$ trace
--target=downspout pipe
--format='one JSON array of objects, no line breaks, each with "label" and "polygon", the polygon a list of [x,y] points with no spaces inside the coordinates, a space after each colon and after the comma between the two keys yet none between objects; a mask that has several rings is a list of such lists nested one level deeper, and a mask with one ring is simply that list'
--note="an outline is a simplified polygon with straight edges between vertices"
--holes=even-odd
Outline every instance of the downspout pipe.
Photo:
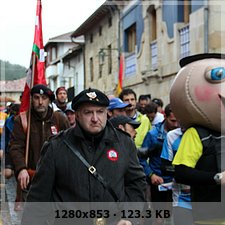
[{"label": "downspout pipe", "polygon": [[209,15],[208,0],[204,0],[204,52],[207,53],[208,53],[209,49],[208,43],[209,41],[208,42],[209,38]]},{"label": "downspout pipe", "polygon": [[118,73],[119,75],[120,63],[120,56],[122,52],[121,43],[121,13],[120,9],[118,5],[116,5],[116,9],[118,13],[118,37],[117,42],[118,56],[117,56],[118,58],[117,63],[118,61]]}]

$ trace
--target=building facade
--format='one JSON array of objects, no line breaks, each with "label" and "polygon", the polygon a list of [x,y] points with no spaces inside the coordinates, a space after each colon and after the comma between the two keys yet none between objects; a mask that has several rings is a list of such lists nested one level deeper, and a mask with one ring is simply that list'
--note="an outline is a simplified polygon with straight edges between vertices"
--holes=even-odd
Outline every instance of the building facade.
[{"label": "building facade", "polygon": [[89,87],[98,88],[108,94],[112,93],[116,86],[118,77],[119,56],[120,50],[120,42],[118,38],[120,35],[119,22],[118,24],[120,11],[116,5],[109,3],[111,4],[104,4],[97,9],[72,35],[72,37],[76,37],[84,34],[85,40],[85,48],[84,52],[85,62],[85,87],[88,88]]},{"label": "building facade", "polygon": [[84,64],[83,49],[84,41],[83,37],[79,37],[73,40],[71,38],[71,32],[68,33],[49,39],[45,46],[45,51],[47,52],[46,63],[46,78],[50,88],[55,91],[59,86],[65,86],[67,89],[72,91],[71,94],[73,96],[83,90],[84,86]]},{"label": "building facade", "polygon": [[179,69],[179,60],[186,56],[200,53],[213,52],[224,52],[225,48],[224,40],[225,34],[225,1],[203,0],[196,1],[192,0],[175,1],[155,0],[142,1],[138,0],[135,1],[107,1],[101,6],[76,30],[72,34],[73,38],[84,34],[85,40],[85,49],[84,53],[85,61],[85,87],[93,87],[98,88],[108,94],[114,93],[118,80],[119,65],[118,60],[121,53],[124,57],[124,64],[123,87],[132,88],[138,95],[143,94],[151,94],[152,97],[160,97],[165,103],[169,103],[169,93],[172,82]]}]

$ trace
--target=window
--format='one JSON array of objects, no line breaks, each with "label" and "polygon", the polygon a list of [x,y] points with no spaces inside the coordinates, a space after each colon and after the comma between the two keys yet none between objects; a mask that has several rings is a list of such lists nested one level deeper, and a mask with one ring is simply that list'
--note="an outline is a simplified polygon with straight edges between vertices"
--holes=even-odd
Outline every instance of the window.
[{"label": "window", "polygon": [[93,43],[93,34],[90,34],[90,43]]},{"label": "window", "polygon": [[102,76],[103,64],[99,64],[99,78],[103,77]]},{"label": "window", "polygon": [[180,57],[182,58],[190,55],[190,41],[189,30],[189,26],[186,26],[179,30],[180,36]]},{"label": "window", "polygon": [[72,68],[71,67],[70,61],[67,62],[68,69]]},{"label": "window", "polygon": [[155,7],[154,5],[150,5],[147,11],[148,11],[149,22],[150,38],[150,42],[156,40],[157,38],[157,17]]},{"label": "window", "polygon": [[100,26],[99,29],[99,36],[102,36],[102,26]]},{"label": "window", "polygon": [[92,82],[94,79],[94,68],[93,61],[93,57],[91,57],[90,60],[90,81]]},{"label": "window", "polygon": [[151,13],[151,38],[152,40],[156,40],[157,38],[157,32],[156,17],[156,12],[154,8]]},{"label": "window", "polygon": [[128,28],[125,32],[126,37],[127,41],[127,52],[135,52],[136,40],[136,23],[134,24]]},{"label": "window", "polygon": [[108,45],[108,74],[111,74],[112,72],[112,50],[111,45]]},{"label": "window", "polygon": [[112,17],[109,17],[108,20],[108,27],[111,27],[112,25]]},{"label": "window", "polygon": [[56,47],[52,47],[51,50],[51,58],[50,56],[52,62],[54,60],[57,58],[57,51]]}]

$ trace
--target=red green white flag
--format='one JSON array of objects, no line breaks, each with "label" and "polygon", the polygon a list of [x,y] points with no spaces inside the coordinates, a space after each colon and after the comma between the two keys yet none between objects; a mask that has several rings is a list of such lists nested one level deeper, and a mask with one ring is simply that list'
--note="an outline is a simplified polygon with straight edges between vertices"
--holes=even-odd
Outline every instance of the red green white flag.
[{"label": "red green white flag", "polygon": [[[33,85],[40,84],[45,84],[46,86],[45,69],[45,65],[44,48],[43,44],[42,25],[42,7],[41,0],[37,0],[36,17],[35,26],[35,30],[34,41],[32,51],[31,63],[29,68],[27,71],[27,77],[21,103],[20,112],[24,112],[28,110],[29,109],[30,99],[30,89],[31,89]],[[35,57],[35,60],[33,60],[32,61],[33,57]],[[34,65],[33,64],[32,66],[33,62],[35,62]]]}]

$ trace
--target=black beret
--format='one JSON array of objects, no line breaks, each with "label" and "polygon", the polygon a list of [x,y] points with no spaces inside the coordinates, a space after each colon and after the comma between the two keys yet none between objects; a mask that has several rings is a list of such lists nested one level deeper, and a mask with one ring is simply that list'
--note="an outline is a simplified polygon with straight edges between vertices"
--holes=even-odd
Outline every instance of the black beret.
[{"label": "black beret", "polygon": [[34,96],[32,95],[36,93],[39,94],[43,94],[48,96],[51,102],[55,100],[55,96],[52,90],[45,85],[41,84],[38,84],[34,86],[33,87],[31,90],[31,96]]},{"label": "black beret", "polygon": [[204,59],[211,58],[225,59],[225,54],[215,53],[204,53],[202,54],[198,54],[186,57],[181,59],[179,63],[181,67],[183,67],[192,62]]},{"label": "black beret", "polygon": [[77,110],[78,107],[83,103],[90,103],[96,105],[102,106],[106,106],[106,108],[109,104],[109,100],[107,96],[102,92],[96,89],[88,88],[90,89],[86,89],[81,92],[76,96],[73,98],[72,103],[72,109]]}]

